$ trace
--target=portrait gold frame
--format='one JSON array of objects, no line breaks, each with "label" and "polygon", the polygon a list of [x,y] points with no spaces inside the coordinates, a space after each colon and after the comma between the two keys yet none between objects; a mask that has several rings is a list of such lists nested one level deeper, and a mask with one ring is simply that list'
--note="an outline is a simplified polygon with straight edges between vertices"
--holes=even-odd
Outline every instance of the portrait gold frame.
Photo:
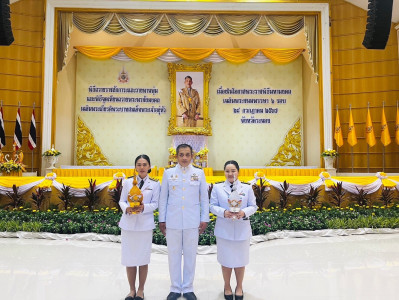
[{"label": "portrait gold frame", "polygon": [[[212,63],[189,65],[170,63],[168,63],[168,68],[169,78],[171,85],[171,113],[169,121],[168,131],[168,135],[183,135],[187,134],[198,135],[205,135],[212,136],[211,121],[208,114],[209,108],[209,82],[211,77]],[[201,99],[203,106],[203,110],[202,114],[203,120],[203,127],[183,127],[177,126],[177,120],[176,77],[177,72],[203,72],[203,99]]]}]

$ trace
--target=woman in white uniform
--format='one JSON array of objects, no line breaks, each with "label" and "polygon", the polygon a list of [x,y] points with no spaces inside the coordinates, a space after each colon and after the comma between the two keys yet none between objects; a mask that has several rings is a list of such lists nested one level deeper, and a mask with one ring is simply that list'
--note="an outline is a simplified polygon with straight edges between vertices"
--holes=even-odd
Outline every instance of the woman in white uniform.
[{"label": "woman in white uniform", "polygon": [[[128,200],[128,196],[129,192],[133,186],[133,177],[124,182],[119,204],[122,210],[122,216],[119,225],[121,229],[121,242],[122,254],[121,259],[122,265],[126,266],[128,280],[130,287],[130,291],[125,300],[144,300],[144,286],[147,276],[150,259],[152,242],[153,229],[155,228],[153,212],[158,207],[158,203],[160,190],[160,185],[158,181],[149,177],[148,174],[151,170],[150,158],[146,155],[139,155],[135,160],[135,168],[138,174],[137,179],[137,184],[143,195],[143,201],[141,205],[136,207],[130,207]],[[139,267],[139,285],[136,294],[136,281],[137,267]]]},{"label": "woman in white uniform", "polygon": [[[243,299],[243,291],[242,284],[245,270],[245,266],[249,263],[249,255],[250,239],[252,232],[249,217],[256,212],[257,209],[255,196],[251,185],[243,183],[238,180],[239,165],[235,160],[225,162],[224,169],[226,180],[223,182],[215,184],[211,193],[210,206],[210,211],[217,216],[214,233],[217,240],[217,258],[222,267],[224,283],[224,298],[227,300],[233,300],[234,298],[230,282],[232,271],[234,268],[236,278],[235,299],[239,300]],[[241,201],[241,206],[238,212],[230,212],[230,208],[228,200],[234,189],[236,190]]]}]

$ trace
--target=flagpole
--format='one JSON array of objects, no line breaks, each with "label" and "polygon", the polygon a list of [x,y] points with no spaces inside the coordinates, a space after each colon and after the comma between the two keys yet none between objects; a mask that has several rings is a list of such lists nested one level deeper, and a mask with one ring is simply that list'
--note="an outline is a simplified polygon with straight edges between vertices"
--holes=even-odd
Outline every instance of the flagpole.
[{"label": "flagpole", "polygon": [[[383,172],[385,172],[385,145],[383,145]],[[384,100],[383,102],[383,112],[384,110]]]},{"label": "flagpole", "polygon": [[[368,142],[367,145],[367,169],[369,174],[370,172],[370,165],[369,154],[369,150],[370,148]],[[369,101],[368,103],[368,113],[369,111]],[[366,127],[367,129],[367,125],[366,123]],[[367,135],[367,130],[366,133]],[[366,141],[367,143],[367,140]]]},{"label": "flagpole", "polygon": [[[31,172],[33,173],[34,156],[34,149],[32,149],[31,152],[31,159],[32,157],[31,162]],[[35,101],[33,104],[33,111],[35,108]]]},{"label": "flagpole", "polygon": [[[336,157],[337,163],[337,173],[339,173],[339,156]],[[336,150],[338,154],[339,147],[337,142],[336,144]],[[336,106],[336,111],[338,115],[338,103]]]},{"label": "flagpole", "polygon": [[[352,174],[354,171],[354,163],[353,150],[353,146],[351,146],[351,160]],[[349,104],[350,114],[351,112],[351,104]]]}]

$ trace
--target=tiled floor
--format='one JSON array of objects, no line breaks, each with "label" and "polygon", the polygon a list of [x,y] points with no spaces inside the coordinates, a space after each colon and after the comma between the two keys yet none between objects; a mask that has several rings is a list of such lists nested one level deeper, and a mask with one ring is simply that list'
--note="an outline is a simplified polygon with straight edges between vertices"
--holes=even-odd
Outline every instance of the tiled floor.
[{"label": "tiled floor", "polygon": [[[306,300],[358,300],[399,300],[399,234],[370,235],[339,237],[325,237],[277,240],[269,241],[252,246],[250,252],[251,260],[245,274],[244,285],[245,299],[250,300]],[[120,244],[103,242],[31,240],[23,239],[5,239],[0,239],[0,300],[21,299],[37,300],[54,299],[67,300],[112,299],[124,299],[129,289],[124,269],[120,264]],[[223,299],[222,289],[223,283],[220,268],[216,260],[216,255],[202,255],[197,257],[197,269],[195,283],[195,289],[199,300]],[[153,254],[145,291],[145,300],[164,300],[169,291],[169,281],[167,255]]]}]

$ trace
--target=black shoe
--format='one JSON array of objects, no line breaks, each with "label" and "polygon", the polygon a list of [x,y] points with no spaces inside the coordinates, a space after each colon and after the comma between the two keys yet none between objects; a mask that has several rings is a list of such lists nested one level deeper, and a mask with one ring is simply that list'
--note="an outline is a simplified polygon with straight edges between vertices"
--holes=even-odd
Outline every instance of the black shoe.
[{"label": "black shoe", "polygon": [[179,293],[170,292],[168,296],[167,295],[167,300],[176,300],[181,297],[181,294]]},{"label": "black shoe", "polygon": [[128,296],[124,299],[127,300],[134,300],[137,298],[130,296]]},{"label": "black shoe", "polygon": [[183,293],[183,297],[187,300],[197,300],[197,298],[195,294],[193,293],[195,292],[190,292],[188,293]]},{"label": "black shoe", "polygon": [[244,293],[241,295],[235,295],[235,300],[243,300],[244,298]]},{"label": "black shoe", "polygon": [[144,295],[143,293],[143,297],[137,296],[136,294],[136,298],[135,296],[134,300],[144,300]]},{"label": "black shoe", "polygon": [[224,299],[227,300],[234,300],[234,298],[233,294],[229,295],[226,295],[225,293],[225,289],[224,291]]}]

